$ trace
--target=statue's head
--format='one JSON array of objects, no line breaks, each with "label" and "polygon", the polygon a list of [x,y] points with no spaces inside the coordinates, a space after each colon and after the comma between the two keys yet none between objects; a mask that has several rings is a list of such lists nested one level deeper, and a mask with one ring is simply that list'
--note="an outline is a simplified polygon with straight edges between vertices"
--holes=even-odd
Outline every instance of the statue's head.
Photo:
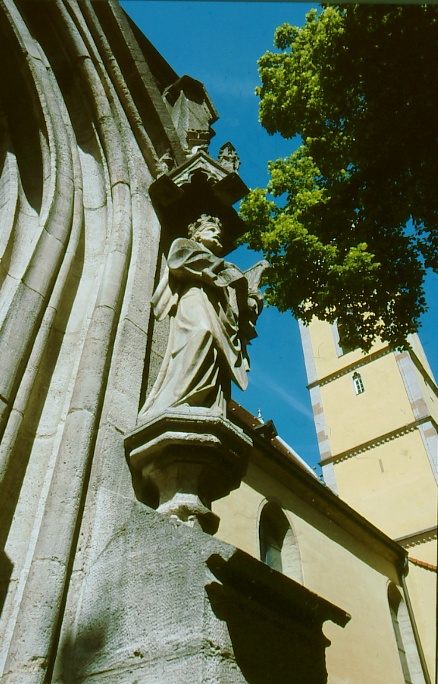
[{"label": "statue's head", "polygon": [[196,221],[188,226],[188,231],[189,237],[204,245],[212,252],[217,255],[221,254],[223,250],[222,237],[222,233],[223,229],[220,220],[216,217],[202,214]]}]

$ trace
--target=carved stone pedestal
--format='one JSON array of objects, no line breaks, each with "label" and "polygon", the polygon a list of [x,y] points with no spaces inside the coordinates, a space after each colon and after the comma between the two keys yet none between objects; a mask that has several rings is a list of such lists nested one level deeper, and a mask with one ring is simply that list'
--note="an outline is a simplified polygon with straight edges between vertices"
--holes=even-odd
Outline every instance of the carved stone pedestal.
[{"label": "carved stone pedestal", "polygon": [[211,502],[223,497],[239,486],[246,469],[249,450],[252,445],[251,439],[230,421],[201,408],[191,409],[183,407],[158,414],[125,437],[125,448],[132,475],[135,492],[138,499],[161,513],[174,516],[176,520],[191,526],[199,525],[206,532],[214,534],[219,524],[219,519],[211,510]]}]

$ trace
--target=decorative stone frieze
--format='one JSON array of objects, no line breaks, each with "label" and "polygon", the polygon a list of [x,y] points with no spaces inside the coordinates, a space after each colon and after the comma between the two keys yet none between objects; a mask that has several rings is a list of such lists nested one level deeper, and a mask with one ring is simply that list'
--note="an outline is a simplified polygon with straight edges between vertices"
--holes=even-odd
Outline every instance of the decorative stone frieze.
[{"label": "decorative stone frieze", "polygon": [[380,446],[421,428],[425,424],[429,424],[433,425],[435,421],[428,421],[426,417],[423,419],[414,421],[392,431],[360,445],[354,448],[335,455],[330,455],[322,460],[321,463],[328,464],[326,463],[344,461],[348,459]]}]

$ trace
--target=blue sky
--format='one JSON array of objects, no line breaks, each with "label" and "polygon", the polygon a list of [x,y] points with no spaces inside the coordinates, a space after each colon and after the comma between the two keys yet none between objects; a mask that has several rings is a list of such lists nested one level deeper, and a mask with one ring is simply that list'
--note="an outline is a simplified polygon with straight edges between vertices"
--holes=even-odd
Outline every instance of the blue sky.
[{"label": "blue sky", "polygon": [[[148,38],[179,75],[187,74],[203,82],[220,116],[214,127],[216,134],[210,146],[210,153],[214,157],[225,142],[230,141],[236,148],[242,163],[239,173],[249,187],[264,187],[268,181],[267,160],[288,155],[292,151],[294,142],[282,140],[280,135],[269,136],[258,122],[258,99],[253,92],[258,83],[257,60],[272,45],[275,28],[285,22],[295,25],[304,25],[306,14],[314,4],[291,2],[190,2],[183,1],[122,0],[121,5]],[[260,407],[265,420],[273,419],[281,436],[312,466],[317,466],[319,456],[297,322],[288,314],[281,314],[270,306],[263,311],[257,327],[259,337],[254,341],[251,350],[251,369],[248,388],[245,393],[235,390],[234,398],[255,415]],[[438,316],[438,276],[430,276],[427,285],[427,294],[430,310],[424,317],[420,337],[435,375],[438,376],[438,337],[436,333]],[[241,248],[232,255],[239,267],[246,268],[258,259],[256,255]]]}]

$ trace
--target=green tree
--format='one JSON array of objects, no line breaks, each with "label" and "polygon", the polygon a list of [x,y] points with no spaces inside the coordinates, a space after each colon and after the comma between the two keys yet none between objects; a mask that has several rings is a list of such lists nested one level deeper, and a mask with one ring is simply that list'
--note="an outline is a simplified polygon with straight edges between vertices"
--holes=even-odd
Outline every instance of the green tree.
[{"label": "green tree", "polygon": [[421,313],[425,312],[424,279],[428,267],[437,271],[438,239],[437,223],[438,213],[438,6],[333,5],[309,12],[304,27],[280,26],[275,33],[275,52],[268,52],[258,61],[262,85],[256,90],[260,98],[260,121],[270,134],[279,133],[286,138],[301,136],[301,144],[289,157],[269,163],[270,179],[267,189],[253,189],[240,207],[249,229],[244,238],[251,248],[263,251],[273,268],[268,276],[267,300],[283,311],[290,309],[296,317],[308,322],[313,316],[341,324],[341,342],[368,350],[377,336],[395,346],[402,346],[408,334],[417,330]]}]

